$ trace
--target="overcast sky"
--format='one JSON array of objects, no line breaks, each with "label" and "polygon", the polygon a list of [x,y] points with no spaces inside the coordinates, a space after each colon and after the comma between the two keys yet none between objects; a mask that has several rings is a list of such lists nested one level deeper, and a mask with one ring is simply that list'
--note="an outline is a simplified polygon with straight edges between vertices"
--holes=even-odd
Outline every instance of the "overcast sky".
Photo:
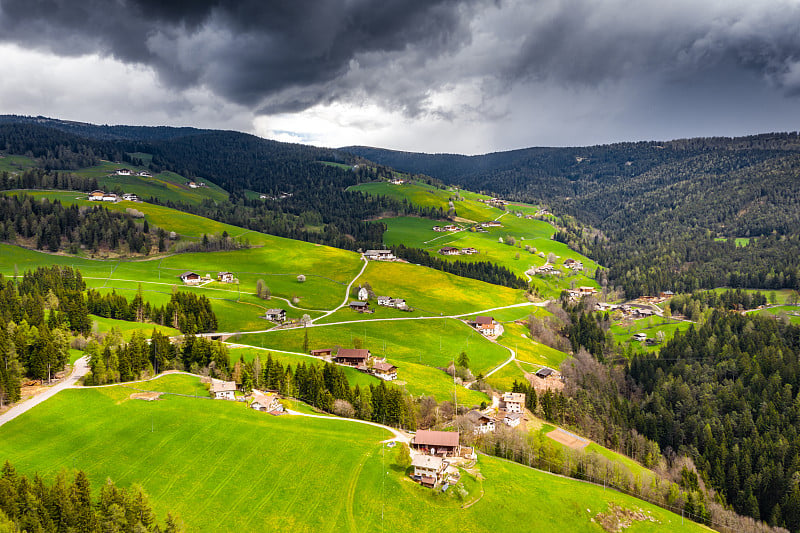
[{"label": "overcast sky", "polygon": [[210,0],[0,0],[0,57],[4,66],[0,82],[0,113],[37,115],[104,124],[168,125],[234,129],[274,139],[336,147],[360,144],[412,151],[478,153],[532,146],[558,146],[716,135],[732,136],[763,132],[797,130],[800,113],[800,0],[526,0],[317,0],[233,0],[222,2]]}]

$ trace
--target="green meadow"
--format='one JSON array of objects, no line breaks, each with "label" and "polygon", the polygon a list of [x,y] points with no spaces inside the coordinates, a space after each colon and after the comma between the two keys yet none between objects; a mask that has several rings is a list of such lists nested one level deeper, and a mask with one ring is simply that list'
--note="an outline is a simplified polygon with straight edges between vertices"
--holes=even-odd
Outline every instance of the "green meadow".
[{"label": "green meadow", "polygon": [[[169,171],[157,173],[150,177],[144,177],[135,175],[127,176],[119,176],[114,173],[118,168],[128,168],[135,174],[149,169],[124,163],[116,163],[102,160],[98,165],[74,171],[76,175],[97,179],[99,186],[103,189],[113,189],[118,186],[125,192],[135,193],[142,198],[155,197],[162,201],[172,201],[178,203],[200,204],[204,200],[222,201],[228,198],[228,193],[218,186],[203,178],[197,178],[192,181],[206,183],[205,187],[192,188],[185,184],[189,181],[186,177]],[[137,153],[136,156],[147,160],[153,159],[150,154]]]},{"label": "green meadow", "polygon": [[[95,490],[109,477],[119,486],[142,485],[160,518],[170,511],[177,513],[189,531],[408,531],[439,531],[444,528],[473,532],[519,530],[521,523],[529,530],[601,531],[591,517],[607,509],[610,502],[650,514],[654,520],[634,523],[630,531],[699,531],[705,528],[688,522],[682,526],[680,517],[644,502],[598,486],[556,476],[483,455],[476,466],[481,475],[462,474],[466,496],[427,490],[410,481],[393,461],[396,452],[380,444],[391,435],[386,430],[346,420],[317,419],[288,415],[277,417],[248,410],[240,403],[167,395],[150,402],[130,399],[132,389],[121,387],[66,390],[0,428],[0,455],[26,474],[40,473],[48,479],[61,469],[85,469]],[[147,382],[147,389],[189,392],[199,390],[194,377],[174,375]],[[474,504],[462,510],[466,501]]]},{"label": "green meadow", "polygon": [[796,324],[800,324],[800,307],[793,305],[785,305],[781,306],[770,307],[754,312],[758,314],[770,316],[786,316],[791,323]]},{"label": "green meadow", "polygon": [[384,181],[356,185],[348,189],[362,192],[373,195],[381,195],[401,200],[405,199],[418,206],[440,209],[446,214],[449,209],[449,199],[456,197],[459,192],[465,200],[453,200],[455,210],[458,217],[467,220],[477,222],[490,220],[503,213],[500,209],[488,206],[476,201],[480,198],[488,198],[487,196],[445,189],[440,189],[421,182],[409,182],[399,185],[395,185]]},{"label": "green meadow", "polygon": [[509,355],[507,350],[487,340],[471,327],[456,319],[427,319],[402,321],[370,321],[348,324],[325,325],[276,331],[265,333],[242,333],[238,341],[243,344],[303,353],[304,332],[308,333],[309,349],[319,349],[338,346],[350,348],[359,343],[376,355],[385,357],[401,369],[406,361],[434,367],[446,367],[463,350],[469,355],[471,369],[476,373],[484,373],[507,359]]},{"label": "green meadow", "polygon": [[162,334],[169,336],[180,335],[180,331],[173,328],[156,324],[140,323],[114,319],[90,315],[93,325],[92,329],[93,333],[103,334],[115,329],[119,330],[126,341],[130,340],[134,332],[140,330],[145,332],[149,336],[153,330],[157,330]]},{"label": "green meadow", "polygon": [[427,315],[454,315],[480,311],[484,309],[511,305],[526,302],[524,292],[446,273],[436,270],[405,263],[372,261],[359,279],[357,284],[369,283],[377,296],[385,295],[390,297],[406,299],[407,305]]},{"label": "green meadow", "polygon": [[664,331],[664,344],[673,337],[677,331],[683,331],[688,330],[692,323],[685,321],[679,321],[671,320],[667,322],[660,317],[652,317],[630,321],[628,325],[616,324],[612,325],[610,330],[616,342],[622,344],[633,343],[634,347],[641,345],[640,349],[650,352],[658,351],[663,344],[648,346],[643,342],[632,340],[632,336],[637,333],[645,333],[648,338],[655,338],[659,331]]},{"label": "green meadow", "polygon": [[0,172],[8,172],[12,174],[17,174],[24,170],[36,167],[37,165],[36,161],[25,156],[5,154],[0,152]]}]

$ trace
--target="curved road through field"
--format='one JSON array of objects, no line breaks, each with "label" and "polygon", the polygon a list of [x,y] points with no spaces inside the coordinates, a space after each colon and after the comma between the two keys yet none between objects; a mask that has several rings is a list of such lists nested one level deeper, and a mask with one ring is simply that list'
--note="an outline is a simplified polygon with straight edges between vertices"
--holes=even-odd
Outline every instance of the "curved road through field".
[{"label": "curved road through field", "polygon": [[39,394],[13,407],[0,416],[0,426],[10,421],[53,396],[62,390],[74,387],[79,379],[88,373],[89,369],[88,362],[88,357],[84,356],[77,360],[73,366],[73,370],[69,377]]},{"label": "curved road through field", "polygon": [[361,258],[364,262],[363,266],[359,272],[351,281],[348,285],[346,289],[346,293],[343,302],[339,306],[312,320],[311,323],[312,324],[317,320],[324,318],[332,314],[342,308],[348,305],[350,298],[350,292],[353,285],[358,278],[362,275],[366,268],[369,262],[362,254]]}]

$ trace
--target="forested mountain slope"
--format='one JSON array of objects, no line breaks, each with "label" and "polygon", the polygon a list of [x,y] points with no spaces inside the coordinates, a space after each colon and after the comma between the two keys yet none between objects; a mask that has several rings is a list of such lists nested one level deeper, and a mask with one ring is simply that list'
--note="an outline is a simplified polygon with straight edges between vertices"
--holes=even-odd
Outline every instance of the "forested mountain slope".
[{"label": "forested mountain slope", "polygon": [[[720,285],[798,288],[798,235],[800,228],[800,213],[796,208],[800,195],[800,141],[794,132],[737,138],[690,139],[658,143],[628,143],[580,148],[536,148],[476,156],[414,154],[354,146],[343,150],[407,171],[422,172],[472,190],[485,190],[512,199],[544,203],[559,213],[575,216],[580,224],[565,227],[559,238],[610,267],[609,280],[623,287],[630,296],[670,289],[681,291]],[[745,249],[738,249],[720,239],[754,238]],[[582,231],[581,224],[598,228],[601,233]]]}]

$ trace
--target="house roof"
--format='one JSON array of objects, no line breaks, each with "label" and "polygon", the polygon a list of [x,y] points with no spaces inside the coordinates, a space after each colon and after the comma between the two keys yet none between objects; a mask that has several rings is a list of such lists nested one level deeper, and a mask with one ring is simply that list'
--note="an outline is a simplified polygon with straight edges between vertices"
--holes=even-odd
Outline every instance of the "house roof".
[{"label": "house roof", "polygon": [[390,372],[398,368],[390,363],[378,362],[373,364],[373,369],[379,372]]},{"label": "house roof", "polygon": [[455,447],[459,445],[459,438],[460,436],[458,432],[449,432],[426,430],[419,430],[414,437],[414,443],[418,445],[433,446],[444,446]]},{"label": "house roof", "polygon": [[199,277],[199,274],[198,274],[194,272],[188,271],[183,273],[178,277],[182,278],[186,278],[188,277],[195,276]]},{"label": "house roof", "polygon": [[503,399],[505,402],[520,403],[524,403],[525,399],[525,393],[518,393],[508,392],[503,395]]},{"label": "house roof", "polygon": [[412,461],[412,466],[415,467],[426,468],[430,468],[438,470],[443,466],[443,459],[439,457],[420,454],[414,457]]},{"label": "house roof", "polygon": [[370,353],[368,349],[354,349],[340,348],[337,352],[336,357],[339,358],[362,359],[366,359],[369,357]]},{"label": "house roof", "polygon": [[264,314],[278,314],[285,313],[285,310],[276,308],[271,308],[273,309],[267,309],[266,313]]},{"label": "house roof", "polygon": [[504,416],[505,419],[514,420],[524,417],[522,413],[505,413]]},{"label": "house roof", "polygon": [[393,252],[390,250],[382,249],[384,250],[367,250],[364,255],[373,255],[390,254]]},{"label": "house roof", "polygon": [[483,424],[492,420],[489,417],[480,412],[476,410],[471,410],[465,415],[469,421],[475,424]]},{"label": "house roof", "polygon": [[230,272],[219,272],[218,275],[232,275],[232,273]]},{"label": "house roof", "polygon": [[232,391],[236,391],[237,389],[236,383],[232,381],[213,380],[211,385],[210,390],[213,393]]},{"label": "house roof", "polygon": [[545,367],[536,372],[536,375],[540,377],[547,377],[551,375],[555,372],[552,368]]},{"label": "house roof", "polygon": [[485,316],[477,316],[475,320],[476,324],[483,325],[491,325],[494,321],[493,317]]},{"label": "house roof", "polygon": [[351,301],[349,304],[350,307],[366,307],[368,306],[368,302],[356,301]]}]

